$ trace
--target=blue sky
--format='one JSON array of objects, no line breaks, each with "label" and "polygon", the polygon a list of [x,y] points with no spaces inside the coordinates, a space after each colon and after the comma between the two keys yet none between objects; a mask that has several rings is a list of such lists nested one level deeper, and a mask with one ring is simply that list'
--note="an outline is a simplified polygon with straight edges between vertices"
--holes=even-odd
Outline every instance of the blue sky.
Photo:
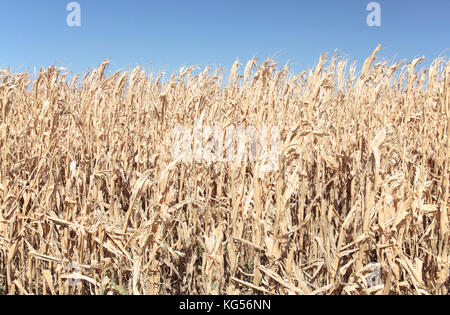
[{"label": "blue sky", "polygon": [[366,22],[368,12],[365,7],[372,0],[319,0],[315,1],[291,0],[266,1],[262,0],[126,0],[77,0],[81,7],[81,27],[69,27],[66,23],[68,0],[0,0],[0,68],[10,67],[14,71],[31,71],[35,65],[38,69],[54,64],[67,67],[78,74],[96,66],[108,57],[111,61],[110,70],[126,69],[139,65],[153,72],[165,71],[170,73],[184,65],[219,66],[229,68],[237,58],[244,63],[252,57],[262,58],[273,57],[281,64],[289,61],[294,64],[293,69],[303,70],[314,66],[322,52],[337,50],[351,60],[355,57],[360,65],[379,43],[385,48],[379,56],[390,59],[412,58],[424,55],[429,61],[442,53],[449,57],[450,39],[450,0],[378,0],[381,6],[381,27],[369,27]]}]

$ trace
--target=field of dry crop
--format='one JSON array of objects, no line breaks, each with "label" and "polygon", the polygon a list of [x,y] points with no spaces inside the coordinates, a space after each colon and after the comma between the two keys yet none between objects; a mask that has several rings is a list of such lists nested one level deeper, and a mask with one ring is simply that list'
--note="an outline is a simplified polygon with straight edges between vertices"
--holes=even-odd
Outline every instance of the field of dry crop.
[{"label": "field of dry crop", "polygon": [[[427,68],[420,68],[421,59],[391,64],[376,58],[379,46],[366,61],[360,73],[356,73],[354,65],[336,57],[323,55],[314,69],[295,75],[271,61],[250,60],[241,70],[236,62],[226,79],[221,70],[185,68],[168,79],[146,73],[141,69],[107,75],[107,61],[84,77],[68,79],[65,70],[54,68],[42,69],[34,81],[26,74],[0,73],[0,294],[449,294],[449,181],[450,61],[437,59]],[[171,153],[172,132],[176,126],[206,126],[277,126],[280,132],[278,169],[262,172],[262,161],[200,163],[174,159]]]}]

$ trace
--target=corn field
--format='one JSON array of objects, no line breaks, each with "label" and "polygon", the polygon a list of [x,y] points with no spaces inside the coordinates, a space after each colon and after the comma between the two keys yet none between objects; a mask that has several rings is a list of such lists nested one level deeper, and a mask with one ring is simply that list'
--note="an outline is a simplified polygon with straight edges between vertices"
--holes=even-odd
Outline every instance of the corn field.
[{"label": "corn field", "polygon": [[[244,68],[237,61],[225,77],[223,69],[186,67],[167,78],[160,74],[148,74],[140,67],[128,72],[107,73],[108,60],[81,78],[55,66],[42,70],[32,79],[29,73],[12,74],[8,69],[0,72],[0,294],[133,294],[190,295],[273,294],[277,295],[448,294],[450,289],[449,270],[449,184],[450,62],[443,58],[435,60],[426,68],[420,66],[423,60],[388,62],[377,57],[378,46],[357,73],[355,64],[334,55],[321,55],[316,68],[297,74],[291,73],[289,66],[279,66],[272,60],[250,60]],[[184,126],[197,130],[207,126],[218,126],[223,129],[232,126],[275,127],[279,129],[277,166],[268,170],[263,160],[203,161],[175,159],[171,151],[176,126]]]}]

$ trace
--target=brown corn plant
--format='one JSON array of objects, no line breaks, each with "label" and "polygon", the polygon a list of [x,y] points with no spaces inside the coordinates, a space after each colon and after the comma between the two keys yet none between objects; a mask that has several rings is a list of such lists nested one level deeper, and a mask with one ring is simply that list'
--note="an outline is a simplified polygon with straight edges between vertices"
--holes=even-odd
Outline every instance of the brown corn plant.
[{"label": "brown corn plant", "polygon": [[[379,46],[365,62],[361,72],[338,57],[322,55],[315,69],[296,75],[270,61],[250,60],[241,75],[238,61],[233,66],[228,79],[221,70],[183,68],[168,79],[143,72],[142,68],[107,75],[108,60],[81,79],[75,75],[69,83],[66,70],[53,67],[41,70],[36,79],[31,80],[29,74],[0,73],[0,294],[449,294],[449,180],[450,62],[438,58],[427,69],[417,69],[423,58],[391,64],[376,58]],[[217,126],[222,130],[230,126],[276,126],[279,131],[279,156],[276,167],[267,170],[264,160],[199,161],[174,158],[172,132],[179,125],[199,130],[204,126]],[[209,139],[196,137],[197,146]],[[194,144],[187,143],[184,149],[194,148]]]}]

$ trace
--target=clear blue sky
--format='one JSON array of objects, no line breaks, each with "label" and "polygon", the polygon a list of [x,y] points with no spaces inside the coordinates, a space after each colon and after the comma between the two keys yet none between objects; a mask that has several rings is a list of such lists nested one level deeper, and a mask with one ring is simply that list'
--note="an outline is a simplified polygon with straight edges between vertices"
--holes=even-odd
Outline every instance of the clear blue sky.
[{"label": "clear blue sky", "polygon": [[368,12],[365,7],[372,0],[307,0],[207,0],[126,0],[77,0],[81,7],[81,27],[70,28],[66,23],[66,6],[71,0],[0,0],[0,68],[9,67],[15,71],[30,71],[34,65],[38,68],[54,64],[67,67],[78,73],[87,71],[89,67],[95,67],[107,57],[111,60],[110,70],[125,69],[139,65],[155,72],[164,70],[170,72],[184,65],[222,65],[229,69],[236,58],[245,63],[251,57],[265,58],[274,57],[280,64],[290,60],[300,70],[314,66],[322,52],[337,50],[351,59],[356,58],[360,65],[379,43],[385,48],[380,55],[385,58],[408,59],[424,55],[430,60],[450,47],[450,0],[378,0],[381,6],[382,27],[370,28],[366,22]]}]

